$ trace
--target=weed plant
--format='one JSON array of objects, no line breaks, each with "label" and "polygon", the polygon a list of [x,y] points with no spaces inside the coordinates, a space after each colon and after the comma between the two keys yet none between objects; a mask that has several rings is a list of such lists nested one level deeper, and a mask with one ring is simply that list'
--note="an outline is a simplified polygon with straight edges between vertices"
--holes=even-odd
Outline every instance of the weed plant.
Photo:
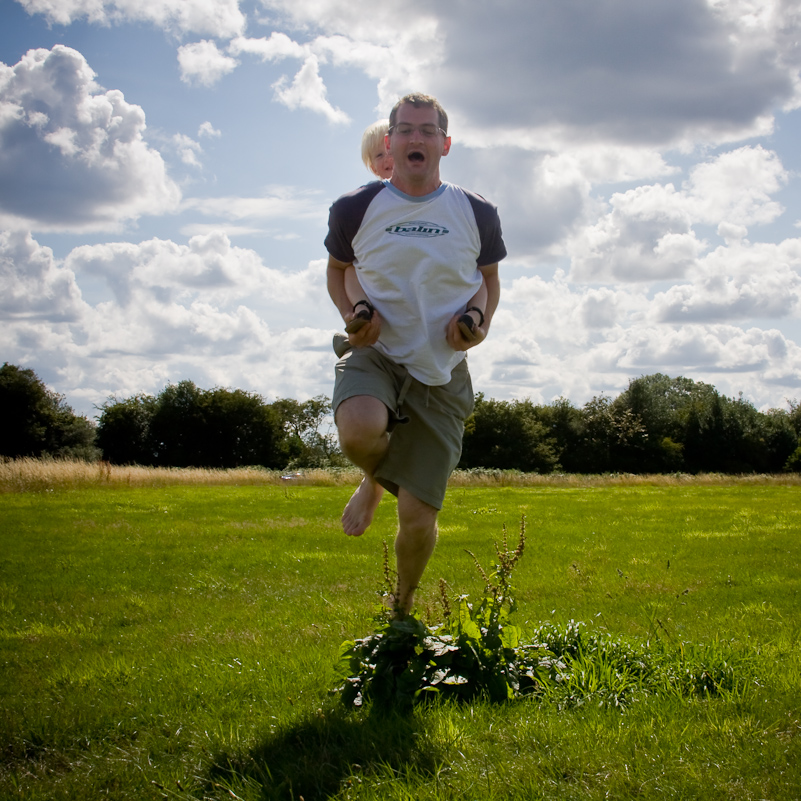
[{"label": "weed plant", "polygon": [[[735,697],[759,679],[749,671],[748,659],[716,648],[682,645],[673,653],[661,642],[633,642],[604,633],[587,633],[584,623],[571,621],[561,627],[550,623],[537,627],[526,642],[511,620],[517,606],[511,581],[513,571],[525,550],[525,518],[521,519],[518,545],[510,551],[504,527],[503,548],[495,544],[497,561],[489,575],[472,552],[467,550],[484,582],[484,596],[478,605],[471,604],[467,595],[457,596],[454,611],[444,580],[439,581],[443,622],[432,625],[388,607],[379,616],[379,628],[367,637],[341,645],[339,670],[345,682],[339,689],[345,707],[360,707],[367,703],[382,711],[408,711],[416,703],[436,698],[471,702],[479,697],[495,703],[532,697],[553,702],[560,709],[579,707],[586,703],[622,708],[657,692],[684,698],[725,694]],[[385,598],[392,598],[393,581],[384,543]]]},{"label": "weed plant", "polygon": [[467,549],[482,566],[500,563],[492,539],[527,516],[525,555],[513,568],[515,612],[501,625],[518,629],[518,643],[543,645],[536,654],[563,664],[564,681],[541,681],[539,690],[497,704],[486,690],[456,703],[433,691],[404,714],[376,714],[373,702],[351,711],[329,690],[338,683],[335,665],[340,644],[373,629],[382,540],[394,537],[395,510],[389,499],[381,503],[371,528],[361,539],[342,536],[337,520],[353,486],[296,486],[276,484],[60,485],[0,494],[0,798],[50,801],[65,799],[359,799],[459,799],[788,799],[801,797],[801,499],[795,486],[778,482],[568,483],[557,485],[451,487],[440,519],[440,540],[419,591],[416,618],[430,628],[443,618],[438,579],[446,581],[453,620],[461,613],[459,592],[473,599],[473,618],[490,594]]}]

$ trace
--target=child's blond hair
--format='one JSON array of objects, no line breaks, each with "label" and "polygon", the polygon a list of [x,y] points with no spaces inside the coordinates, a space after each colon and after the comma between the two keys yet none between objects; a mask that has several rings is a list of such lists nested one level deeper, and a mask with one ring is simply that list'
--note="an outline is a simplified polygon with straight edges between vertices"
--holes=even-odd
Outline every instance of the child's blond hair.
[{"label": "child's blond hair", "polygon": [[364,131],[361,146],[361,151],[362,159],[365,165],[370,171],[375,173],[373,166],[373,156],[377,149],[384,146],[384,140],[388,130],[388,121],[384,120],[380,120],[372,124]]}]

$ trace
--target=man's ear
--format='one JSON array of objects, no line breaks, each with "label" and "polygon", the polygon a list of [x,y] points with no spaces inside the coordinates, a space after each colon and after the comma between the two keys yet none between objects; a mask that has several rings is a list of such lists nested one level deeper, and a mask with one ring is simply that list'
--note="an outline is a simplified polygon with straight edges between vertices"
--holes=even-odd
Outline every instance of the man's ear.
[{"label": "man's ear", "polygon": [[451,144],[451,136],[446,136],[444,140],[442,156],[446,156],[450,150]]}]

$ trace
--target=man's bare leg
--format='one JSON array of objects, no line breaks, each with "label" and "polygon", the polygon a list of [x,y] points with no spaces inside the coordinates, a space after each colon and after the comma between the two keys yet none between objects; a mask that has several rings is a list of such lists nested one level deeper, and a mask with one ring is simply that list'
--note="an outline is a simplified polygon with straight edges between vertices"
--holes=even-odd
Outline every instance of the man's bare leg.
[{"label": "man's bare leg", "polygon": [[403,615],[408,614],[412,607],[416,590],[435,547],[437,538],[437,509],[422,501],[401,488],[398,495],[398,508],[399,528],[395,543],[395,549],[398,578],[398,585],[396,601],[398,612]]},{"label": "man's bare leg", "polygon": [[370,396],[363,395],[350,398],[341,403],[336,412],[336,423],[343,452],[349,460],[363,471],[364,477],[343,511],[342,524],[344,532],[351,536],[361,536],[371,523],[376,509],[385,490],[373,478],[373,473],[388,449],[389,437],[387,433],[388,413],[386,406],[380,401]]}]

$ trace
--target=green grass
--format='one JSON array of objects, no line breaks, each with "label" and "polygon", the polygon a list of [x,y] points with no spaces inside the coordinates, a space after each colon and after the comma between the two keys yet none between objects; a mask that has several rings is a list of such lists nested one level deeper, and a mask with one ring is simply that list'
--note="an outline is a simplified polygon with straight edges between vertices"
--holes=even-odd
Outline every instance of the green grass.
[{"label": "green grass", "polygon": [[567,710],[550,701],[424,705],[405,718],[345,711],[331,690],[339,684],[334,668],[341,641],[370,633],[381,579],[382,540],[394,536],[394,504],[385,500],[370,531],[358,540],[341,535],[337,519],[353,487],[211,486],[115,487],[16,493],[0,495],[0,798],[51,799],[119,798],[366,799],[792,799],[801,797],[801,495],[795,486],[722,482],[715,484],[451,488],[440,521],[440,540],[418,596],[422,618],[438,619],[437,580],[479,599],[483,584],[465,547],[487,566],[505,525],[514,538],[523,514],[528,522],[526,554],[513,576],[519,607],[513,619],[530,632],[544,622],[584,621],[590,630],[690,654],[693,644],[734,661],[744,683],[738,691],[712,698],[649,697],[622,712],[589,704]]}]

